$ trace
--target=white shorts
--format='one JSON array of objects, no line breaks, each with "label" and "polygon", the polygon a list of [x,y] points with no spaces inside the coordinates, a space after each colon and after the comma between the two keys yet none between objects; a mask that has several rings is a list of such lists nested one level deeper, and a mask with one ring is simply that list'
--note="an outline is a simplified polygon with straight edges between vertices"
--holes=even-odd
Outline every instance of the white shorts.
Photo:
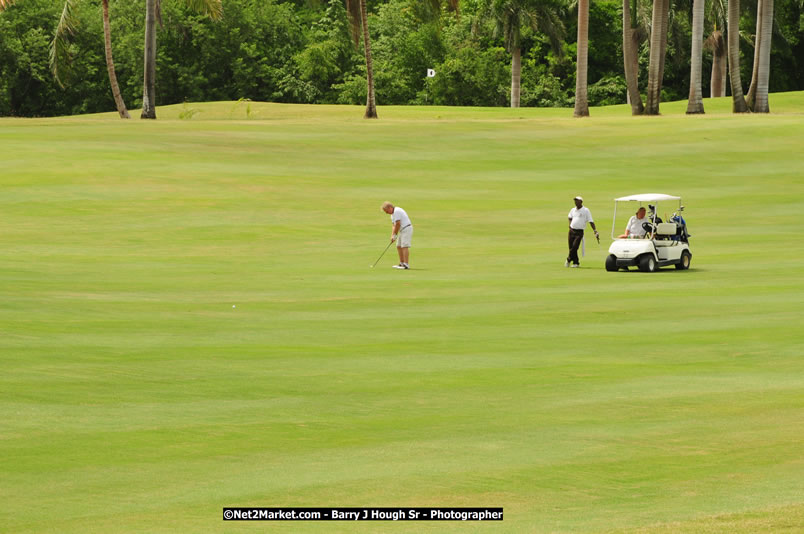
[{"label": "white shorts", "polygon": [[407,248],[411,247],[413,228],[412,226],[410,226],[401,229],[398,234],[396,243],[398,248]]}]

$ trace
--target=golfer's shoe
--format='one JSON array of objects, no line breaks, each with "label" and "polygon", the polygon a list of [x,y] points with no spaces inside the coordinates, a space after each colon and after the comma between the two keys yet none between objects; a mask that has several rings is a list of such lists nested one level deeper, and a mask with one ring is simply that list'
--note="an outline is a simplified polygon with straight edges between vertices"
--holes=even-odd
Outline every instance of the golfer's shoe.
[{"label": "golfer's shoe", "polygon": [[571,264],[570,267],[573,268],[578,268],[581,266],[578,264]]},{"label": "golfer's shoe", "polygon": [[565,260],[564,266],[566,267],[570,267],[570,262],[569,260]]},{"label": "golfer's shoe", "polygon": [[404,269],[410,269],[409,264],[405,263],[400,264],[402,265]]},{"label": "golfer's shoe", "polygon": [[404,269],[408,268],[406,267],[402,264],[397,264],[399,265],[394,265],[393,268],[398,269]]}]

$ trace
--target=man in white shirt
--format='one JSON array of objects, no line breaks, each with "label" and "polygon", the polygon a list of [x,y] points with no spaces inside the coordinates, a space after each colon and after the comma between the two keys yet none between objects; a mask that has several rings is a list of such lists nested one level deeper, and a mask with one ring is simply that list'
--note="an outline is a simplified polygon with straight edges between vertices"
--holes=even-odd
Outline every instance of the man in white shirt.
[{"label": "man in white shirt", "polygon": [[625,233],[617,237],[620,238],[627,238],[631,237],[638,238],[644,237],[647,233],[642,223],[649,222],[649,220],[646,216],[646,210],[644,207],[640,207],[634,216],[631,217],[628,222]]},{"label": "man in white shirt", "polygon": [[575,268],[579,267],[578,249],[581,245],[584,235],[584,230],[587,223],[591,226],[599,243],[599,235],[596,229],[590,210],[583,206],[583,199],[579,196],[574,197],[575,207],[571,209],[568,216],[569,222],[569,233],[568,237],[569,251],[569,255],[565,262],[565,267],[571,267]]},{"label": "man in white shirt", "polygon": [[411,245],[413,229],[410,219],[405,211],[401,207],[396,207],[389,202],[382,203],[382,210],[391,216],[392,226],[391,242],[397,241],[397,249],[400,261],[399,265],[395,265],[394,268],[399,269],[409,269],[409,252]]}]

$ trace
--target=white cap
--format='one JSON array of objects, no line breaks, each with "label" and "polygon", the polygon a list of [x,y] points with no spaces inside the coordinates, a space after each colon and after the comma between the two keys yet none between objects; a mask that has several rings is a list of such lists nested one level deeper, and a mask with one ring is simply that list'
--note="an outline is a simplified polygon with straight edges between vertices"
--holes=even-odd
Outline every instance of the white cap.
[{"label": "white cap", "polygon": [[575,199],[573,200],[578,200],[583,201],[583,198],[581,196],[577,196],[573,198]]}]

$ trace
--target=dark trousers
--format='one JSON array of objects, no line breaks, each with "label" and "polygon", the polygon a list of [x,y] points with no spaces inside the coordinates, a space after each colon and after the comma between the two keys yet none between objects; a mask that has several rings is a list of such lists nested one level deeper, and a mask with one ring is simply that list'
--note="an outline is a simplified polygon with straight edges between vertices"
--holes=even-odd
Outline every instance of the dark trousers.
[{"label": "dark trousers", "polygon": [[567,261],[579,265],[578,249],[581,245],[584,234],[584,230],[578,230],[570,228],[568,236],[569,254]]}]

